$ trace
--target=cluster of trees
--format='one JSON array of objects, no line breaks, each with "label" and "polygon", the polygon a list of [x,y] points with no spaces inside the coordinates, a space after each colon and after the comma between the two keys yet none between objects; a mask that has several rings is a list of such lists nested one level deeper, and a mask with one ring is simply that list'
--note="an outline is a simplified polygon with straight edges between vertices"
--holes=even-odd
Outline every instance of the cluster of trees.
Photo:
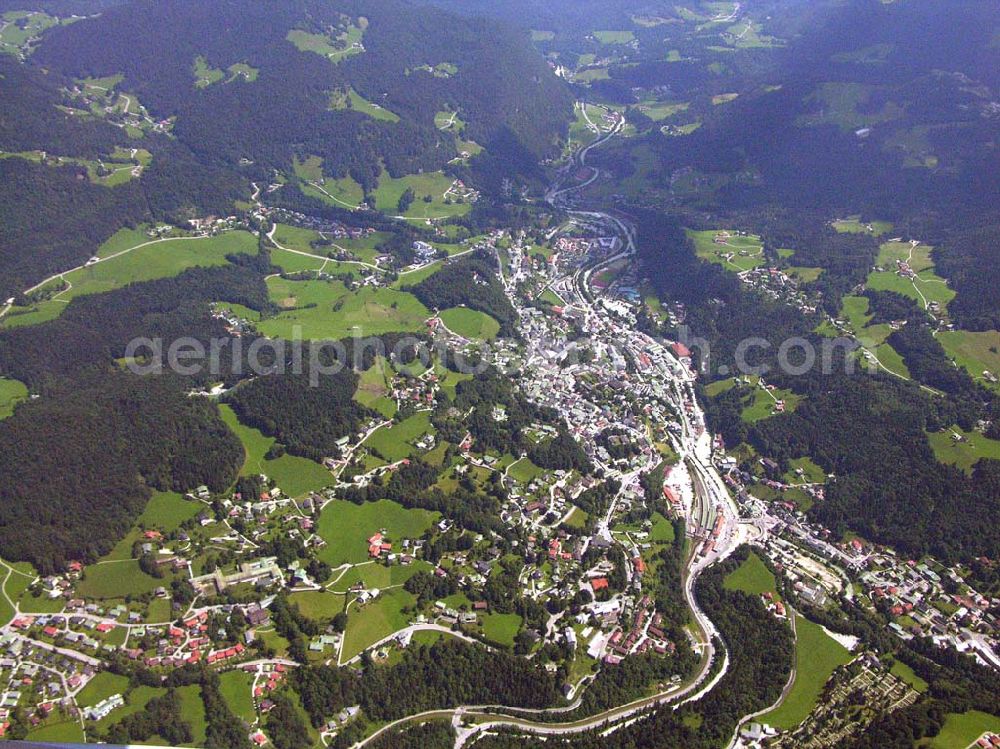
[{"label": "cluster of trees", "polygon": [[914,555],[929,553],[947,560],[993,554],[1000,540],[995,524],[989,522],[1000,500],[1000,461],[981,460],[971,477],[956,468],[938,463],[925,434],[955,423],[960,415],[948,401],[932,399],[914,386],[886,376],[817,376],[793,379],[807,397],[795,411],[758,422],[750,431],[748,441],[762,453],[785,461],[807,455],[838,479],[827,486],[826,501],[811,508],[814,516],[837,534],[850,529]]},{"label": "cluster of trees", "polygon": [[141,194],[129,185],[123,185],[121,189],[110,189],[90,182],[83,167],[40,164],[19,158],[0,159],[0,297],[7,298],[55,273],[77,266],[93,255],[97,247],[121,227],[137,224],[148,216],[145,202]]},{"label": "cluster of trees", "polygon": [[268,735],[277,749],[308,749],[313,746],[308,729],[298,710],[287,695],[279,693],[273,696],[274,708],[267,714],[266,728]]},{"label": "cluster of trees", "polygon": [[342,437],[355,433],[371,412],[352,398],[357,388],[358,375],[345,366],[335,375],[324,374],[314,378],[310,373],[295,374],[279,373],[256,378],[241,385],[226,396],[226,400],[237,413],[242,421],[277,439],[292,454],[317,460],[340,454],[336,442]]},{"label": "cluster of trees", "polygon": [[401,662],[391,667],[371,668],[361,677],[350,671],[329,666],[314,666],[297,669],[293,678],[294,686],[313,725],[321,726],[326,718],[349,705],[360,704],[369,720],[388,721],[419,712],[465,704],[501,704],[529,708],[543,708],[555,703],[558,695],[554,679],[536,664],[517,656],[501,652],[492,652],[483,647],[447,637],[430,646],[411,645]]},{"label": "cluster of trees", "polygon": [[495,263],[478,256],[467,256],[449,263],[440,270],[407,289],[429,308],[440,310],[461,306],[483,312],[495,318],[501,325],[501,335],[509,336],[514,335],[515,313],[497,276]]},{"label": "cluster of trees", "polygon": [[[335,4],[300,0],[277,7],[262,7],[251,2],[206,5],[189,1],[166,6],[146,5],[110,10],[78,29],[61,28],[51,33],[38,51],[38,62],[69,76],[124,74],[123,88],[134,92],[157,117],[177,116],[175,135],[203,161],[238,169],[241,157],[255,161],[247,171],[263,176],[271,167],[290,171],[293,155],[309,153],[321,156],[331,176],[352,175],[368,192],[376,186],[383,164],[393,176],[442,168],[455,155],[454,136],[434,127],[434,114],[447,105],[461,110],[470,137],[486,145],[510,131],[521,146],[537,156],[548,150],[570,115],[571,97],[519,33],[490,22],[464,19],[433,9],[415,10],[400,2],[358,3],[351,0]],[[285,37],[291,29],[322,31],[346,27],[343,15],[367,18],[363,52],[332,65],[323,55],[298,50]],[[247,63],[260,71],[256,79],[195,88],[192,67],[198,55],[220,70],[236,63]],[[402,117],[398,122],[376,120],[361,112],[330,107],[330,93],[351,88]],[[430,61],[447,61],[458,67],[455,75],[441,78],[416,69]],[[141,32],[149,27],[161,30],[154,38]],[[231,31],[223,36],[212,32],[220,27]]]},{"label": "cluster of trees", "polygon": [[175,689],[169,689],[165,695],[154,698],[147,703],[143,711],[131,714],[111,727],[104,738],[110,743],[125,744],[146,742],[155,736],[163,738],[168,744],[176,746],[194,741],[190,723],[182,720],[180,696]]},{"label": "cluster of trees", "polygon": [[[188,397],[188,390],[208,380],[210,374],[187,378],[168,373],[142,377],[120,371],[114,361],[124,355],[127,342],[137,337],[161,338],[168,343],[184,335],[205,341],[226,331],[210,314],[207,300],[228,299],[259,308],[266,304],[266,291],[259,275],[233,266],[212,269],[194,269],[175,278],[136,284],[112,292],[75,298],[58,319],[38,326],[16,328],[0,333],[0,372],[24,382],[41,397],[23,404],[14,415],[0,423],[5,447],[0,458],[4,475],[19,477],[0,486],[0,538],[6,558],[29,560],[45,572],[53,571],[72,559],[92,560],[107,552],[126,533],[146,503],[151,489],[186,491],[203,484],[218,492],[230,487],[245,456],[241,444],[220,419],[216,407],[208,400]],[[227,372],[231,361],[220,362]]]},{"label": "cluster of trees", "polygon": [[592,469],[592,465],[583,449],[562,424],[559,424],[557,435],[553,438],[530,446],[527,455],[532,462],[542,468],[567,470],[574,469],[582,473],[589,473]]},{"label": "cluster of trees", "polygon": [[[678,709],[664,708],[656,710],[649,716],[607,735],[596,732],[561,739],[552,737],[542,740],[530,737],[501,734],[481,739],[477,744],[490,749],[541,749],[554,745],[574,749],[652,749],[667,746],[689,749],[714,749],[730,740],[738,721],[744,716],[773,704],[787,681],[794,656],[794,643],[790,628],[774,619],[766,610],[758,596],[727,590],[723,586],[723,579],[738,566],[746,554],[744,550],[706,572],[699,580],[696,594],[707,615],[719,627],[729,656],[729,667],[712,691],[696,702]],[[647,667],[640,663],[629,667],[639,673]],[[601,682],[600,675],[588,692]]]},{"label": "cluster of trees", "polygon": [[219,418],[216,407],[205,400],[188,398],[162,379],[109,374],[102,387],[85,389],[24,404],[13,416],[0,422],[0,437],[6,446],[0,455],[0,473],[17,479],[0,483],[0,541],[6,558],[31,561],[40,571],[51,572],[73,559],[94,560],[105,553],[129,530],[150,496],[150,488],[187,491],[203,483],[220,492],[232,482],[243,459],[243,448]]}]

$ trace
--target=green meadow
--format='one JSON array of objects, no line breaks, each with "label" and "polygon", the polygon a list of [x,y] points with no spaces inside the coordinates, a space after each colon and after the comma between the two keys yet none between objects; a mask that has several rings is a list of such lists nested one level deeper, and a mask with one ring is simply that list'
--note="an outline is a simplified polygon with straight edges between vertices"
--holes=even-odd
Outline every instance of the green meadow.
[{"label": "green meadow", "polygon": [[789,730],[800,724],[814,708],[825,684],[836,668],[849,662],[852,658],[850,651],[824,632],[822,627],[796,614],[796,662],[793,686],[780,706],[759,718],[763,722],[784,730]]},{"label": "green meadow", "polygon": [[378,429],[365,441],[364,446],[375,452],[384,459],[390,462],[395,462],[411,456],[418,451],[412,443],[419,440],[423,435],[435,432],[434,427],[430,424],[430,411],[420,411],[400,422]]},{"label": "green meadow", "polygon": [[0,419],[6,418],[13,414],[14,408],[18,403],[26,399],[28,395],[28,389],[24,384],[17,380],[0,377]]},{"label": "green meadow", "polygon": [[506,647],[513,647],[515,638],[522,625],[522,617],[516,614],[489,613],[481,616],[483,634],[487,640]]},{"label": "green meadow", "polygon": [[969,372],[972,377],[995,390],[1000,389],[1000,385],[986,381],[984,377],[985,371],[1000,377],[1000,332],[996,331],[977,332],[967,331],[942,331],[936,336],[948,355]]},{"label": "green meadow", "polygon": [[367,539],[374,534],[384,530],[389,539],[396,543],[405,538],[420,538],[440,517],[439,513],[416,509],[409,510],[390,500],[383,500],[357,505],[343,500],[333,500],[324,507],[316,531],[328,544],[319,551],[319,558],[334,567],[347,563],[355,564],[369,560]]},{"label": "green meadow", "polygon": [[[707,261],[720,265],[726,269],[735,272],[742,272],[761,266],[766,262],[763,252],[763,244],[757,235],[741,236],[722,230],[710,230],[700,231],[686,230],[686,234],[694,244],[697,256]],[[725,242],[715,243],[716,236],[724,236]]]},{"label": "green meadow", "polygon": [[423,330],[425,321],[430,313],[413,295],[390,288],[375,288],[367,286],[355,292],[348,291],[341,282],[320,280],[294,281],[272,276],[267,281],[271,298],[281,310],[278,314],[259,323],[258,328],[262,334],[276,338],[294,339],[297,335],[305,339],[318,340],[341,339],[359,333],[364,336],[379,335],[390,332],[417,332]]},{"label": "green meadow", "polygon": [[167,533],[177,529],[181,524],[197,515],[205,507],[201,503],[184,499],[181,495],[174,492],[154,492],[138,521],[139,526],[146,529],[155,528]]},{"label": "green meadow", "polygon": [[593,36],[601,43],[605,45],[616,45],[625,44],[632,41],[635,38],[633,32],[629,30],[601,30],[593,32]]},{"label": "green meadow", "polygon": [[331,110],[343,110],[347,109],[365,114],[377,120],[396,122],[400,120],[399,116],[393,112],[364,98],[351,87],[345,91],[336,91],[331,95],[330,106]]},{"label": "green meadow", "polygon": [[384,171],[380,177],[378,186],[374,192],[376,209],[389,215],[399,215],[399,201],[406,189],[412,189],[415,198],[410,206],[402,215],[408,218],[419,219],[432,219],[463,215],[469,212],[472,206],[468,203],[446,202],[445,194],[452,185],[453,178],[438,171],[393,178]]},{"label": "green meadow", "polygon": [[832,223],[833,228],[839,233],[866,233],[875,236],[881,236],[892,231],[894,225],[889,222],[876,220],[869,223],[862,223],[859,216],[853,216],[843,219],[837,220]]},{"label": "green meadow", "polygon": [[140,569],[138,560],[128,559],[100,562],[87,566],[84,570],[83,577],[77,586],[77,591],[82,597],[90,599],[115,599],[149,593],[161,586],[169,586],[170,578],[159,579],[148,575]]},{"label": "green meadow", "polygon": [[943,727],[937,736],[930,739],[922,740],[917,746],[932,749],[963,749],[971,745],[986,731],[1000,733],[1000,717],[974,710],[963,713],[952,713],[947,715]]},{"label": "green meadow", "polygon": [[774,575],[756,553],[750,553],[737,569],[730,573],[724,580],[724,589],[735,590],[754,595],[758,595],[767,592],[776,593],[777,585]]},{"label": "green meadow", "polygon": [[238,717],[252,724],[256,717],[256,712],[252,692],[253,676],[242,671],[229,671],[220,675],[220,691],[226,703],[233,712]]},{"label": "green meadow", "polygon": [[359,377],[358,388],[354,396],[354,400],[363,405],[376,410],[387,418],[391,418],[396,413],[397,407],[395,400],[389,397],[391,370],[387,365],[384,359],[380,357],[369,369],[361,373]]},{"label": "green meadow", "polygon": [[333,483],[333,478],[329,471],[320,464],[305,458],[291,455],[287,453],[276,459],[266,459],[266,454],[276,440],[265,435],[258,430],[240,423],[236,414],[228,405],[220,405],[220,413],[223,420],[243,444],[246,456],[240,475],[268,475],[288,496],[297,497],[321,489]]},{"label": "green meadow", "polygon": [[56,294],[50,299],[27,308],[14,308],[1,322],[8,327],[36,324],[58,317],[69,301],[77,296],[114,290],[132,283],[176,276],[189,268],[226,265],[226,255],[237,253],[257,254],[257,239],[248,232],[234,231],[207,238],[187,238],[156,240],[147,239],[134,249],[89,266],[66,273],[63,277],[72,287]]},{"label": "green meadow", "polygon": [[[991,439],[978,432],[968,432],[957,426],[942,431],[928,434],[928,439],[936,457],[940,462],[953,465],[971,474],[974,465],[981,459],[1000,460],[1000,441]],[[959,435],[962,440],[956,440],[954,435]]]},{"label": "green meadow", "polygon": [[404,609],[411,607],[417,602],[415,596],[401,588],[382,591],[376,599],[362,606],[354,603],[348,608],[348,622],[344,637],[342,657],[345,661],[357,655],[370,646],[406,626],[408,622]]},{"label": "green meadow", "polygon": [[290,30],[285,38],[301,51],[314,53],[324,57],[332,62],[337,63],[350,56],[363,52],[363,47],[359,46],[362,39],[364,29],[352,24],[344,31],[333,38],[327,35],[312,33],[297,29]]},{"label": "green meadow", "polygon": [[492,317],[482,312],[464,307],[457,307],[441,311],[440,316],[446,327],[454,333],[469,339],[492,340],[499,334],[500,324]]}]

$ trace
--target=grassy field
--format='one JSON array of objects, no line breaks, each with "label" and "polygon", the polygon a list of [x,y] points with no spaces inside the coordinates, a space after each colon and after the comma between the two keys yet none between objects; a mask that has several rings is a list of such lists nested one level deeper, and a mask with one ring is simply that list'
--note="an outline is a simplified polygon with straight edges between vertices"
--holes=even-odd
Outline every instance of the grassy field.
[{"label": "grassy field", "polygon": [[[408,218],[429,219],[464,215],[470,211],[472,207],[470,203],[446,203],[444,195],[452,185],[453,179],[439,171],[420,174],[411,174],[398,178],[394,178],[384,171],[379,179],[379,184],[374,193],[377,210],[390,215],[399,215],[399,199],[408,188],[413,190],[415,199],[403,215]],[[428,203],[424,201],[425,196],[432,198]]]},{"label": "grassy field", "polygon": [[329,178],[324,175],[322,167],[322,159],[316,156],[311,156],[300,162],[297,158],[294,163],[294,174],[305,182],[314,182],[319,184],[322,190],[310,184],[302,184],[302,189],[305,194],[319,199],[330,204],[348,208],[356,208],[364,198],[363,188],[352,178],[348,176],[341,178]]},{"label": "grassy field", "polygon": [[439,513],[416,509],[408,510],[397,503],[387,500],[356,505],[347,501],[335,500],[326,505],[320,517],[317,532],[328,544],[319,551],[319,558],[334,567],[348,562],[354,564],[368,560],[368,547],[367,540],[371,535],[384,529],[393,542],[408,538],[420,538],[440,517]]},{"label": "grassy field", "polygon": [[364,445],[374,451],[389,462],[396,462],[412,455],[417,451],[412,442],[417,441],[424,435],[435,431],[430,423],[430,411],[419,411],[401,422],[376,430],[367,440]]},{"label": "grassy field", "polygon": [[638,104],[638,109],[649,118],[657,122],[670,118],[679,113],[687,110],[691,104],[687,102],[673,103],[652,100]]},{"label": "grassy field", "polygon": [[876,220],[869,223],[862,223],[859,216],[854,216],[832,222],[832,227],[839,233],[863,233],[870,234],[874,236],[881,236],[892,231],[894,225],[889,222]]},{"label": "grassy field", "polygon": [[396,588],[381,592],[376,599],[361,607],[353,603],[348,611],[348,624],[344,636],[343,659],[346,660],[355,656],[374,643],[406,626],[408,622],[403,609],[414,605],[416,597],[401,588]]},{"label": "grassy field", "polygon": [[417,332],[424,329],[424,322],[431,314],[413,295],[393,289],[365,287],[355,292],[350,292],[339,282],[330,282],[318,280],[294,281],[274,277],[267,280],[271,298],[283,311],[274,317],[260,322],[258,328],[262,334],[278,338],[293,339],[297,333],[304,339],[319,340],[337,340],[353,335],[356,330],[363,335],[379,335],[390,332]]},{"label": "grassy field", "polygon": [[804,720],[815,706],[823,687],[836,667],[849,663],[852,656],[848,650],[826,634],[820,626],[796,614],[796,671],[794,683],[782,704],[778,708],[760,717],[760,721],[785,730],[792,729]]},{"label": "grassy field", "polygon": [[981,332],[959,331],[943,331],[936,336],[948,355],[969,372],[972,377],[995,390],[1000,389],[1000,385],[983,380],[983,373],[987,371],[1000,377],[1000,332],[995,331]]},{"label": "grassy field", "polygon": [[[928,438],[933,449],[936,457],[940,462],[953,465],[971,474],[973,466],[981,459],[1000,460],[1000,441],[990,439],[978,432],[967,432],[956,426],[942,432],[928,433]],[[958,441],[952,437],[956,434],[960,435],[964,440]]]},{"label": "grassy field", "polygon": [[[803,483],[822,483],[826,481],[826,475],[825,471],[808,457],[790,460],[790,471],[783,477],[786,483],[792,484]],[[796,472],[796,469],[801,469],[803,473],[800,477]]]},{"label": "grassy field", "polygon": [[19,381],[2,377],[0,377],[0,419],[4,419],[12,415],[15,405],[23,400],[27,398],[28,392],[27,387]]},{"label": "grassy field", "polygon": [[3,319],[3,325],[8,327],[35,324],[58,317],[69,301],[77,296],[114,290],[131,283],[175,276],[192,267],[226,265],[226,255],[234,253],[257,254],[257,239],[248,232],[235,231],[208,238],[186,238],[155,241],[146,239],[150,244],[96,264],[67,273],[64,277],[71,287],[48,300],[28,308],[16,308]]},{"label": "grassy field", "polygon": [[359,46],[363,35],[363,29],[351,24],[345,31],[332,38],[326,35],[311,33],[297,29],[290,30],[285,38],[301,51],[314,53],[323,56],[335,64],[349,56],[363,52],[363,47]]},{"label": "grassy field", "polygon": [[68,743],[84,743],[85,739],[83,729],[75,719],[65,719],[54,722],[47,722],[32,730],[26,735],[26,740],[31,742]]},{"label": "grassy field", "polygon": [[178,688],[177,692],[181,700],[181,707],[180,714],[182,719],[190,723],[194,739],[192,743],[195,746],[203,746],[205,742],[206,730],[206,718],[204,702],[201,697],[201,685],[194,684]]},{"label": "grassy field", "polygon": [[873,316],[869,313],[869,302],[866,297],[852,296],[845,296],[842,301],[840,318],[846,322],[850,331],[863,346],[873,351],[886,368],[904,377],[909,377],[909,372],[900,355],[886,341],[892,330],[888,324],[868,325]]},{"label": "grassy field", "polygon": [[387,566],[381,563],[375,562],[356,565],[346,571],[337,579],[333,587],[335,593],[345,593],[354,585],[360,583],[369,589],[373,588],[384,589],[401,585],[420,571],[430,572],[433,568],[427,561],[415,560],[413,564],[405,566],[399,565]]},{"label": "grassy field", "polygon": [[898,274],[894,269],[885,271],[873,271],[869,276],[865,285],[870,289],[878,291],[892,291],[911,298],[921,306],[926,308],[930,303],[936,302],[941,308],[945,308],[956,297],[956,292],[947,286],[945,280],[930,272],[926,272],[915,278],[907,278]]},{"label": "grassy field", "polygon": [[745,405],[740,417],[746,422],[752,424],[770,417],[775,414],[776,400],[783,400],[786,405],[786,412],[793,412],[802,398],[789,390],[778,389],[767,391],[760,387],[754,387],[752,396],[744,401]]},{"label": "grassy field", "polygon": [[687,235],[694,243],[697,256],[707,261],[720,265],[733,272],[742,272],[764,265],[763,244],[757,235],[738,236],[733,232],[726,232],[730,234],[723,244],[717,244],[714,240],[716,236],[722,234],[725,230],[710,230],[700,231],[686,230]]},{"label": "grassy field", "polygon": [[658,543],[672,543],[675,539],[675,532],[673,524],[665,517],[657,511],[652,516],[653,525],[650,531],[649,540]]},{"label": "grassy field", "polygon": [[515,638],[522,624],[522,617],[516,614],[489,613],[481,617],[483,634],[491,642],[507,647],[513,647]]},{"label": "grassy field", "polygon": [[[812,126],[835,125],[845,132],[871,126],[898,118],[903,112],[902,106],[893,101],[885,101],[877,111],[868,104],[875,87],[860,83],[850,82],[828,82],[820,84],[810,98],[814,113],[800,115],[794,122],[799,126]],[[848,217],[850,221],[858,217]]]},{"label": "grassy field", "polygon": [[321,489],[334,482],[332,476],[322,465],[308,459],[287,454],[270,461],[264,457],[276,440],[264,435],[258,430],[246,426],[240,423],[234,411],[229,406],[221,405],[220,411],[222,418],[243,444],[246,454],[246,459],[240,473],[244,475],[256,475],[262,473],[275,481],[289,496],[296,497]]},{"label": "grassy field", "polygon": [[986,731],[1000,732],[1000,717],[978,711],[970,711],[960,714],[954,713],[948,714],[940,732],[936,737],[922,741],[918,746],[933,749],[963,749],[972,744]]},{"label": "grassy field", "polygon": [[85,686],[77,696],[76,701],[82,707],[92,707],[107,698],[116,694],[125,694],[129,684],[129,678],[107,672],[102,672],[95,675],[91,681]]},{"label": "grassy field", "polygon": [[912,668],[902,661],[895,661],[891,668],[891,673],[900,678],[916,690],[921,693],[925,692],[929,685],[928,683],[914,672]]},{"label": "grassy field", "polygon": [[774,576],[755,553],[751,553],[742,564],[725,578],[724,587],[729,590],[736,590],[751,594],[761,594],[767,592],[776,593],[777,585]]},{"label": "grassy field", "polygon": [[378,411],[387,418],[392,418],[397,409],[396,402],[389,396],[390,390],[389,376],[391,372],[383,358],[378,358],[371,368],[361,373],[359,377],[358,388],[354,396],[355,401]]},{"label": "grassy field", "polygon": [[330,620],[344,609],[345,599],[344,595],[325,591],[304,591],[292,593],[289,597],[289,602],[295,604],[303,615],[310,619],[317,620]]},{"label": "grassy field", "polygon": [[220,690],[223,697],[229,707],[236,716],[250,723],[256,718],[256,711],[252,694],[253,676],[241,671],[230,671],[220,675]]},{"label": "grassy field", "polygon": [[140,569],[138,560],[111,561],[91,565],[85,568],[84,577],[77,586],[77,592],[83,597],[89,599],[119,599],[129,595],[138,595],[151,592],[161,586],[169,586],[169,578],[158,579],[146,574]]},{"label": "grassy field", "polygon": [[494,318],[482,312],[463,307],[457,307],[441,311],[440,316],[445,325],[453,332],[468,339],[493,340],[499,332],[501,326]]},{"label": "grassy field", "polygon": [[346,92],[340,91],[334,92],[331,97],[330,108],[334,110],[341,110],[348,109],[365,114],[377,120],[396,122],[400,120],[399,116],[393,112],[364,98],[352,88],[348,88]]},{"label": "grassy field", "polygon": [[181,495],[173,492],[154,492],[144,511],[138,520],[138,524],[145,529],[154,528],[167,533],[177,529],[183,522],[196,516],[204,507],[201,503],[184,499]]},{"label": "grassy field", "polygon": [[527,458],[522,458],[509,466],[508,471],[508,475],[515,480],[523,484],[527,484],[536,478],[545,474],[545,470],[537,466]]},{"label": "grassy field", "polygon": [[630,30],[600,30],[593,32],[593,36],[601,43],[605,45],[617,45],[629,43],[634,39],[634,33]]}]

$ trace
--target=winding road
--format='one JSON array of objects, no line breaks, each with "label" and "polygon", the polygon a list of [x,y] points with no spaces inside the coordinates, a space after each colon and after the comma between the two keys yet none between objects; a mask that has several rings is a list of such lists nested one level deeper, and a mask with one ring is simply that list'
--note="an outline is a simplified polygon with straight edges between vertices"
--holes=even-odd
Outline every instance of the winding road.
[{"label": "winding road", "polygon": [[[496,712],[515,713],[525,716],[542,713],[550,715],[572,711],[582,702],[582,694],[568,706],[543,710],[533,710],[497,705],[462,706],[419,713],[393,721],[354,745],[354,749],[360,749],[384,734],[405,725],[447,719],[457,728],[456,748],[483,731],[505,728],[536,735],[567,735],[601,729],[613,730],[655,708],[670,705],[674,707],[699,699],[713,688],[728,670],[729,656],[723,647],[721,666],[714,668],[721,636],[714,624],[700,607],[694,595],[697,578],[705,569],[725,558],[744,541],[745,529],[739,522],[737,507],[711,461],[712,437],[694,425],[705,423],[690,385],[692,377],[662,343],[643,336],[642,345],[660,347],[669,365],[659,373],[673,380],[682,422],[681,456],[693,470],[694,489],[709,506],[724,519],[715,549],[708,554],[699,554],[700,542],[694,545],[683,580],[683,594],[700,634],[699,641],[703,656],[697,673],[685,683],[673,685],[657,693],[575,721],[559,722],[543,721]],[[568,165],[561,170],[545,196],[546,202],[573,215],[603,223],[620,237],[623,249],[615,255],[574,272],[571,283],[576,299],[567,301],[585,309],[588,316],[597,316],[598,324],[617,330],[620,337],[638,341],[642,333],[622,328],[584,293],[594,272],[635,254],[635,228],[622,218],[597,210],[577,210],[567,206],[566,197],[594,182],[601,175],[597,168],[583,183],[563,186],[571,174],[584,167],[588,153],[613,138],[624,127],[624,119],[619,113],[612,126],[591,143],[580,148]]]}]

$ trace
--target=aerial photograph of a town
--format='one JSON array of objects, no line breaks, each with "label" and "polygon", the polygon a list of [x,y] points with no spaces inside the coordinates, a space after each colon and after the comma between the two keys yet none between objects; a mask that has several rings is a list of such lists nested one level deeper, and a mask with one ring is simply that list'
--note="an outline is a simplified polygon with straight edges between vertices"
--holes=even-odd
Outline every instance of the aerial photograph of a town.
[{"label": "aerial photograph of a town", "polygon": [[972,0],[0,0],[0,747],[69,747],[89,744],[220,749],[1000,749],[1000,1]]}]

